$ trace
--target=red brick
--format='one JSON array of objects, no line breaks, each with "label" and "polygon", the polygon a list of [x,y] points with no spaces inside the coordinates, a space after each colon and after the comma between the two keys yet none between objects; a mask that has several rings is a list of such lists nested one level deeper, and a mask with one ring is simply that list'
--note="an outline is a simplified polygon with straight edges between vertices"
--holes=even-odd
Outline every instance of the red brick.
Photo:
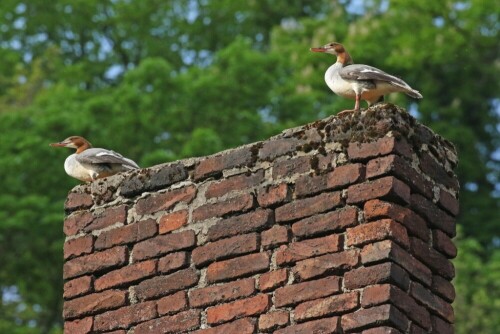
[{"label": "red brick", "polygon": [[73,213],[65,218],[63,228],[65,235],[70,236],[75,235],[84,229],[88,225],[93,221],[93,216],[90,212],[86,211],[79,211]]},{"label": "red brick", "polygon": [[294,319],[298,322],[302,322],[312,318],[323,318],[330,315],[351,311],[359,306],[358,292],[343,293],[345,294],[336,295],[325,298],[315,300],[302,303],[295,308],[295,315]]},{"label": "red brick", "polygon": [[64,243],[64,259],[66,259],[90,253],[92,252],[93,238],[90,234],[89,236],[85,236],[69,240]]},{"label": "red brick", "polygon": [[297,222],[292,225],[292,231],[295,236],[302,237],[308,237],[329,232],[338,231],[343,231],[346,227],[350,227],[358,224],[357,217],[358,219],[357,209],[353,207],[349,207],[338,210],[306,218]]},{"label": "red brick", "polygon": [[349,143],[348,149],[348,153],[349,159],[354,160],[365,160],[369,158],[386,155],[394,153],[407,157],[411,158],[412,152],[411,148],[404,138],[399,140],[394,137],[384,137],[375,141],[366,143],[354,142]]},{"label": "red brick", "polygon": [[438,275],[434,275],[433,277],[432,284],[432,291],[434,292],[450,303],[454,301],[456,296],[455,291],[455,289],[452,283]]},{"label": "red brick", "polygon": [[331,276],[322,279],[290,285],[280,288],[275,291],[275,303],[276,307],[280,307],[297,304],[301,302],[328,296],[340,292],[340,278],[335,276]]},{"label": "red brick", "polygon": [[117,330],[115,331],[105,332],[105,334],[127,334],[127,331],[125,330]]},{"label": "red brick", "polygon": [[92,330],[93,324],[93,318],[91,317],[87,317],[82,319],[77,319],[73,321],[66,321],[64,324],[64,333],[73,334],[90,334]]},{"label": "red brick", "polygon": [[107,290],[107,291],[96,293],[73,299],[69,301],[65,301],[63,309],[63,317],[67,319],[84,316],[83,315],[93,314],[112,309],[125,305],[126,301],[126,292],[117,290]]},{"label": "red brick", "polygon": [[114,207],[109,207],[98,213],[94,211],[94,218],[92,222],[83,229],[84,231],[89,232],[106,228],[115,224],[125,224],[127,219],[127,205],[121,205]]},{"label": "red brick", "polygon": [[252,194],[243,194],[228,199],[220,202],[205,204],[195,209],[192,214],[192,221],[201,221],[209,218],[216,217],[221,217],[227,214],[236,212],[241,211],[246,211],[254,207],[254,199]]},{"label": "red brick", "polygon": [[132,325],[141,322],[149,320],[157,316],[156,307],[155,302],[146,302],[123,307],[119,309],[96,315],[94,322],[94,330],[99,331],[107,331],[121,328],[124,329],[128,329]]},{"label": "red brick", "polygon": [[234,175],[215,183],[211,183],[208,187],[205,193],[205,197],[208,199],[214,197],[220,197],[232,191],[237,190],[241,190],[251,188],[261,183],[264,178],[264,171],[261,169],[252,174],[248,175],[246,174]]},{"label": "red brick", "polygon": [[255,291],[255,281],[252,277],[247,279],[243,279],[228,283],[191,290],[189,294],[189,300],[191,307],[197,307],[211,305],[236,299],[252,295]]},{"label": "red brick", "polygon": [[458,191],[459,187],[458,180],[456,176],[446,171],[442,163],[435,160],[431,154],[425,152],[420,155],[420,166],[421,170],[432,178],[436,183],[444,185],[445,187],[453,189],[454,191]]},{"label": "red brick", "polygon": [[432,274],[431,270],[395,243],[389,240],[385,240],[373,244],[369,244],[364,247],[361,253],[361,260],[363,264],[378,262],[385,260],[390,260],[400,265],[414,277],[428,286],[431,286]]},{"label": "red brick", "polygon": [[187,296],[185,291],[180,291],[173,294],[162,298],[157,301],[157,305],[158,313],[160,316],[168,314],[173,314],[183,310],[187,309],[188,305],[187,300]]},{"label": "red brick", "polygon": [[340,189],[344,188],[348,185],[356,183],[362,180],[364,176],[364,167],[360,164],[350,164],[336,167],[333,171],[327,174],[312,177],[308,175],[300,177],[296,182],[295,192],[298,197],[302,197],[311,195],[331,189]]},{"label": "red brick", "polygon": [[103,251],[79,257],[65,262],[63,269],[63,273],[64,279],[66,279],[90,273],[98,272],[105,269],[109,269],[115,267],[125,264],[127,260],[127,251],[126,247],[119,246]]},{"label": "red brick", "polygon": [[352,228],[348,228],[346,234],[346,242],[347,246],[357,246],[362,245],[376,241],[387,239],[393,240],[404,247],[409,249],[410,242],[405,227],[391,219],[383,219],[378,221],[362,224]]},{"label": "red brick", "polygon": [[400,312],[396,307],[387,304],[366,309],[361,309],[353,313],[343,315],[341,319],[341,326],[344,331],[351,331],[365,327],[369,325],[391,325],[405,332],[408,327],[409,322],[405,315]]},{"label": "red brick", "polygon": [[115,270],[105,274],[96,279],[94,286],[97,292],[98,291],[131,283],[156,274],[156,260],[151,260],[149,261],[145,261],[128,265],[128,266]]},{"label": "red brick", "polygon": [[393,283],[395,284],[404,290],[407,290],[409,283],[409,278],[407,273],[399,266],[393,263],[388,262],[367,267],[361,267],[347,272],[344,276],[344,286],[348,289],[352,289],[361,288],[370,285],[384,283]]},{"label": "red brick", "polygon": [[272,171],[273,171],[273,178],[277,179],[289,177],[295,174],[302,174],[310,171],[311,167],[311,162],[312,156],[300,156],[298,157],[292,158],[284,160],[274,163]]},{"label": "red brick", "polygon": [[271,229],[261,232],[261,240],[262,246],[266,249],[273,248],[279,245],[289,243],[289,233],[287,227],[279,225],[274,225]]},{"label": "red brick", "polygon": [[120,245],[139,241],[153,236],[157,233],[158,227],[156,221],[153,219],[147,219],[142,221],[128,225],[101,232],[97,237],[95,244],[95,249],[105,249],[116,245]]},{"label": "red brick", "polygon": [[286,183],[282,183],[277,185],[272,185],[259,189],[257,197],[257,201],[261,207],[268,207],[287,202],[291,199],[291,192],[289,187]]},{"label": "red brick", "polygon": [[277,311],[265,314],[262,314],[259,318],[258,326],[259,330],[265,332],[273,330],[284,326],[288,324],[289,320],[289,313],[286,311]]},{"label": "red brick", "polygon": [[308,322],[296,325],[289,326],[285,328],[275,331],[274,334],[311,334],[315,333],[322,334],[329,334],[338,333],[338,317],[332,317]]},{"label": "red brick", "polygon": [[439,200],[438,204],[444,209],[450,213],[454,216],[456,216],[460,213],[459,206],[459,202],[457,198],[448,192],[442,189],[440,189],[440,193]]},{"label": "red brick", "polygon": [[454,314],[452,306],[447,302],[441,298],[437,296],[423,286],[416,282],[412,282],[411,287],[411,296],[415,298],[419,302],[436,313],[444,319],[451,323],[455,322],[454,321]]},{"label": "red brick", "polygon": [[188,256],[186,252],[179,252],[175,253],[169,254],[159,259],[158,266],[158,272],[163,273],[169,273],[175,270],[177,270],[188,266],[189,262],[188,260]]},{"label": "red brick", "polygon": [[159,233],[164,234],[178,229],[187,224],[188,220],[188,210],[181,210],[166,214],[160,217],[159,224]]},{"label": "red brick", "polygon": [[433,244],[434,248],[440,252],[445,254],[448,258],[455,258],[457,254],[457,249],[452,240],[444,233],[439,230],[433,230],[432,232],[433,240]]},{"label": "red brick", "polygon": [[233,320],[242,317],[252,316],[264,313],[269,308],[271,303],[270,296],[263,294],[248,298],[239,300],[229,303],[207,308],[207,324],[216,324]]},{"label": "red brick", "polygon": [[416,324],[414,323],[413,322],[410,326],[409,333],[412,334],[428,334],[429,332],[429,331],[422,328]]},{"label": "red brick", "polygon": [[135,294],[138,299],[142,301],[167,295],[183,289],[188,288],[197,284],[199,278],[197,272],[191,268],[181,270],[167,276],[157,276],[141,282],[136,286],[134,288]]},{"label": "red brick", "polygon": [[275,216],[276,222],[280,222],[293,220],[302,218],[326,211],[327,211],[341,205],[341,192],[334,192],[332,193],[323,193],[317,196],[294,201],[277,208],[275,211]]},{"label": "red brick", "polygon": [[375,285],[365,288],[362,295],[361,304],[362,308],[366,308],[385,303],[391,303],[396,306],[401,310],[411,319],[416,322],[422,327],[428,330],[431,325],[429,312],[423,307],[416,303],[414,299],[404,292],[395,286],[387,284]]},{"label": "red brick", "polygon": [[365,202],[369,200],[377,198],[390,200],[401,203],[410,203],[410,189],[406,184],[392,176],[388,176],[361,184],[352,185],[348,189],[348,194],[347,203],[350,204]]},{"label": "red brick", "polygon": [[270,262],[269,255],[266,253],[257,253],[219,262],[215,262],[208,266],[207,273],[207,278],[208,282],[217,282],[251,275],[268,270]]},{"label": "red brick", "polygon": [[281,138],[279,139],[273,139],[263,142],[263,144],[259,151],[258,155],[259,159],[264,160],[272,160],[279,156],[281,156],[294,151],[305,141],[294,138]]},{"label": "red brick", "polygon": [[342,252],[329,254],[298,262],[294,268],[294,272],[303,280],[314,278],[322,275],[326,273],[335,272],[341,270],[351,269],[359,263],[359,250],[355,249],[351,249]]},{"label": "red brick", "polygon": [[325,237],[310,239],[298,242],[292,243],[287,246],[280,247],[276,254],[276,262],[278,265],[282,265],[291,263],[308,258],[328,253],[331,253],[340,251],[342,247],[342,243],[340,239],[340,235],[334,234]]},{"label": "red brick", "polygon": [[360,334],[402,334],[402,332],[394,328],[385,326],[381,326],[383,327],[378,327],[365,330]]},{"label": "red brick", "polygon": [[375,199],[376,200],[371,200],[365,203],[364,208],[364,216],[367,221],[383,218],[390,218],[395,220],[404,225],[409,233],[416,236],[425,241],[429,241],[429,236],[427,224],[422,218],[412,211],[396,204],[382,201]]},{"label": "red brick", "polygon": [[142,215],[148,214],[152,214],[156,212],[164,210],[168,210],[174,207],[177,203],[181,202],[190,203],[196,194],[196,188],[193,186],[186,186],[186,187],[175,189],[167,192],[161,193],[156,193],[144,198],[139,199],[135,206],[137,214]]},{"label": "red brick", "polygon": [[273,290],[278,287],[283,285],[287,282],[288,278],[288,269],[281,269],[262,274],[259,279],[259,290],[266,292]]},{"label": "red brick", "polygon": [[72,211],[91,208],[93,205],[93,200],[91,195],[87,193],[80,193],[70,192],[68,195],[64,205],[66,211]]},{"label": "red brick", "polygon": [[411,208],[416,212],[426,219],[428,223],[432,226],[441,230],[451,237],[454,237],[456,233],[456,227],[454,218],[450,216],[443,211],[438,208],[438,206],[433,203],[422,196],[418,194],[412,194],[411,199]]},{"label": "red brick", "polygon": [[63,297],[66,299],[72,298],[81,295],[85,294],[92,291],[92,284],[93,280],[92,276],[83,276],[69,281],[64,284],[64,290]]},{"label": "red brick", "polygon": [[202,329],[191,333],[194,334],[236,334],[234,333],[243,334],[253,334],[255,329],[255,324],[253,319],[249,318],[244,318],[232,322],[210,328]]},{"label": "red brick", "polygon": [[194,171],[194,179],[197,181],[201,179],[219,174],[224,170],[242,166],[249,166],[252,162],[253,158],[252,151],[252,147],[247,146],[223,152],[220,154],[210,156],[199,162]]},{"label": "red brick", "polygon": [[133,250],[133,257],[134,261],[146,259],[159,256],[168,253],[192,247],[196,244],[196,237],[194,231],[190,230],[188,230],[181,232],[172,234],[162,235],[140,242],[134,245]]},{"label": "red brick", "polygon": [[434,274],[440,275],[448,279],[454,278],[455,274],[455,270],[453,264],[443,255],[435,250],[427,244],[419,239],[415,238],[411,238],[411,248],[412,254],[433,270]]},{"label": "red brick", "polygon": [[175,333],[179,333],[198,328],[201,323],[201,319],[200,310],[189,310],[170,316],[166,316],[141,323],[135,327],[134,334],[148,334],[167,333],[171,334]]},{"label": "red brick", "polygon": [[245,254],[259,250],[259,246],[256,233],[250,233],[252,234],[240,235],[230,238],[224,239],[206,244],[196,248],[192,252],[192,261],[197,266],[201,266],[218,260],[230,258],[240,255]]},{"label": "red brick", "polygon": [[224,219],[209,227],[207,235],[208,241],[215,241],[222,238],[261,230],[271,225],[274,221],[274,215],[272,210],[267,210],[258,208],[254,211],[236,216],[231,217]]},{"label": "red brick", "polygon": [[455,332],[452,324],[449,323],[443,320],[437,316],[432,316],[432,334],[454,334]]}]

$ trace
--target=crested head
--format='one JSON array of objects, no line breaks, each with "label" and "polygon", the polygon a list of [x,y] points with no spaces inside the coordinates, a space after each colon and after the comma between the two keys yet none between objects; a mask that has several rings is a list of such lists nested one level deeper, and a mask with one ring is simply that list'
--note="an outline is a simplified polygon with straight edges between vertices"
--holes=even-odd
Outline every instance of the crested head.
[{"label": "crested head", "polygon": [[92,146],[90,142],[84,138],[80,136],[71,136],[58,143],[54,143],[50,144],[50,146],[57,147],[63,147],[72,148],[77,150],[76,152],[77,154],[82,152],[89,148],[93,147]]},{"label": "crested head", "polygon": [[341,63],[345,66],[353,63],[353,61],[348,52],[347,52],[342,44],[335,42],[331,42],[321,47],[313,48],[309,49],[313,52],[315,52],[328,53],[337,56],[337,62]]}]

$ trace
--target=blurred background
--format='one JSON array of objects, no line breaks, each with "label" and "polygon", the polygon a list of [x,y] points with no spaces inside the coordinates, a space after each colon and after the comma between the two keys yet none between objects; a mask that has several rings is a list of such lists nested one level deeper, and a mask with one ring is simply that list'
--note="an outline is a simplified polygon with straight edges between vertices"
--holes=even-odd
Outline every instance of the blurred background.
[{"label": "blurred background", "polygon": [[500,75],[499,2],[494,0],[424,0],[416,1],[396,0],[344,1],[320,0],[168,0],[1,0],[0,8],[0,334],[62,334],[62,288],[63,204],[68,191],[78,183],[65,174],[62,163],[71,150],[53,149],[47,145],[71,135],[83,135],[96,146],[113,149],[133,159],[144,167],[187,157],[204,155],[266,138],[284,129],[316,120],[353,106],[353,101],[340,98],[331,93],[323,79],[324,72],[335,60],[333,56],[308,52],[311,46],[320,46],[332,41],[343,42],[355,62],[372,65],[401,77],[425,96],[417,103],[401,94],[390,96],[389,101],[405,107],[422,122],[455,144],[459,152],[460,163],[457,171],[461,184],[458,247],[455,308],[457,333],[496,333],[500,327]]}]

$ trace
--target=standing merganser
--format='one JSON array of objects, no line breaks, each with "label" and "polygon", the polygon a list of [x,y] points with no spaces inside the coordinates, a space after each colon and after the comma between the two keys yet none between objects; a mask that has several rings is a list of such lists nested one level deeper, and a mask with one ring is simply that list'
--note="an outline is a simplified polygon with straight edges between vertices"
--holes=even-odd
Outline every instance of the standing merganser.
[{"label": "standing merganser", "polygon": [[79,136],[71,136],[60,142],[50,144],[50,146],[57,147],[66,147],[76,149],[76,153],[72,154],[65,159],[64,168],[68,175],[82,181],[91,181],[113,175],[117,173],[132,170],[140,168],[135,162],[111,150],[99,148],[92,148],[91,143],[84,138]]},{"label": "standing merganser", "polygon": [[321,47],[311,48],[311,52],[319,52],[332,54],[337,57],[336,63],[329,67],[325,74],[325,79],[326,83],[331,90],[338,95],[355,100],[355,106],[353,110],[346,110],[340,113],[358,111],[360,107],[360,99],[367,100],[369,106],[377,102],[383,101],[383,96],[389,93],[396,92],[402,92],[414,98],[423,98],[420,93],[409,86],[406,82],[379,69],[367,65],[357,64],[353,64],[353,60],[342,44],[332,42]]}]

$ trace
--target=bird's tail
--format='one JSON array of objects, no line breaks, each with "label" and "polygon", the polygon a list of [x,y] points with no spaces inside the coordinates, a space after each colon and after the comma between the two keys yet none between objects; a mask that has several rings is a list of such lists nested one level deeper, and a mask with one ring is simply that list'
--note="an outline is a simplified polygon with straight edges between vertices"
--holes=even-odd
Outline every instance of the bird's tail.
[{"label": "bird's tail", "polygon": [[410,89],[405,90],[405,93],[409,96],[411,97],[420,99],[424,97],[420,94],[420,92],[416,90],[410,88]]}]

